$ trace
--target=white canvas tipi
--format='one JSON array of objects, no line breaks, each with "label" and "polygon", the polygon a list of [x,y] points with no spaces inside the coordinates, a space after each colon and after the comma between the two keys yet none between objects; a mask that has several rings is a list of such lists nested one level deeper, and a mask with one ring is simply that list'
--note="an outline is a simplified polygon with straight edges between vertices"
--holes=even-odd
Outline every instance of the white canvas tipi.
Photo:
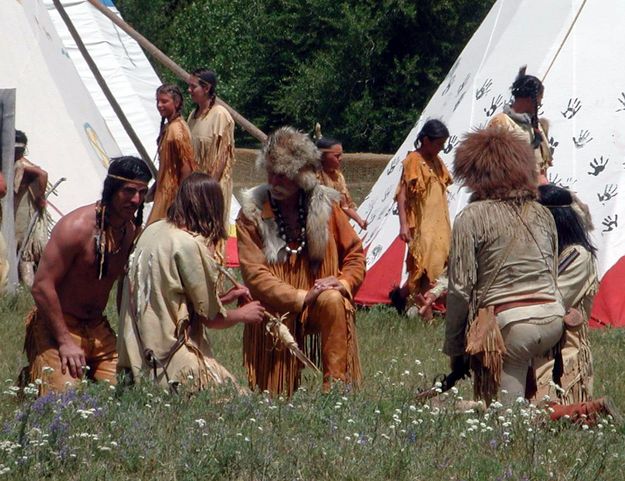
[{"label": "white canvas tipi", "polygon": [[[541,115],[550,121],[549,141],[553,151],[554,163],[548,177],[557,184],[572,188],[590,208],[595,225],[594,239],[599,249],[598,260],[599,268],[602,274],[625,253],[625,203],[618,201],[625,193],[625,67],[618,60],[618,53],[625,50],[625,38],[621,31],[625,18],[625,2],[617,0],[498,0],[459,57],[423,112],[417,123],[388,165],[358,211],[370,224],[365,240],[368,267],[370,274],[362,287],[357,299],[364,303],[384,302],[392,283],[399,283],[406,273],[395,266],[402,265],[405,248],[397,238],[399,224],[393,197],[401,172],[401,161],[413,147],[415,136],[428,118],[440,118],[449,128],[451,136],[442,157],[451,168],[455,147],[463,135],[472,128],[484,126],[510,98],[510,87],[521,65],[528,65],[528,72],[542,79],[546,88]],[[454,185],[449,191],[450,212],[453,218],[467,202],[467,193]],[[393,278],[382,274],[392,272]]]},{"label": "white canvas tipi", "polygon": [[[162,83],[137,42],[116,26],[86,0],[62,0],[61,3],[113,94],[152,160],[156,157],[156,139],[159,133],[160,119],[155,106],[155,91]],[[49,12],[53,25],[84,84],[87,88],[121,150],[126,155],[138,155],[138,151],[130,139],[79,50],[68,29],[54,5],[53,0],[42,0]],[[110,0],[101,0],[101,3],[118,15],[119,13]]]},{"label": "white canvas tipi", "polygon": [[[162,83],[138,43],[95,8],[86,0],[60,0],[91,56],[106,80],[107,84],[154,163],[158,166],[158,159],[156,155],[156,140],[160,127],[160,117],[156,109],[155,96],[156,90]],[[118,145],[123,155],[137,155],[137,151],[102,91],[62,19],[51,0],[41,0],[47,7],[54,26],[77,70]],[[234,222],[241,206],[233,195],[230,216],[232,228],[229,235],[234,236]],[[112,0],[99,1],[117,15],[121,17]],[[236,252],[231,252],[229,258],[234,256]]]},{"label": "white canvas tipi", "polygon": [[110,133],[99,111],[86,90],[52,24],[46,7],[39,0],[3,0],[0,4],[0,66],[0,88],[11,88],[16,90],[16,108],[15,127],[26,132],[29,139],[27,157],[49,172],[49,181],[53,183],[62,177],[67,179],[50,198],[50,214],[56,219],[79,206],[93,202],[100,197],[109,157],[120,155],[120,149]]}]

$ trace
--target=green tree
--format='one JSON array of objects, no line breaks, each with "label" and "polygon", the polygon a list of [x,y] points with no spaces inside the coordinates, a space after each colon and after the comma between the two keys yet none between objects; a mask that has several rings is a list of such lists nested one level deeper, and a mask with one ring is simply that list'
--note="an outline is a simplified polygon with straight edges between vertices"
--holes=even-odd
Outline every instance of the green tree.
[{"label": "green tree", "polygon": [[[341,138],[348,150],[394,151],[403,138],[495,0],[315,0],[118,0],[117,4],[125,18],[186,69],[204,66],[217,71],[219,78],[218,94],[266,132],[287,123],[311,131],[315,122],[321,122],[324,134]],[[255,144],[248,136],[238,134],[238,145]],[[156,66],[167,80],[173,78]]]}]

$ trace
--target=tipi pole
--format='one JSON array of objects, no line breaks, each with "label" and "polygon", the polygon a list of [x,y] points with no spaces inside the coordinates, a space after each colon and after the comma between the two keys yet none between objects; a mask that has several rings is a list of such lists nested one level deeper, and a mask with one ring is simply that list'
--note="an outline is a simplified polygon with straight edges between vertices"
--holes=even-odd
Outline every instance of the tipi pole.
[{"label": "tipi pole", "polygon": [[111,91],[93,59],[89,53],[60,0],[52,0],[55,6],[68,29],[78,48],[94,76],[97,82],[138,152],[144,162],[150,170],[154,178],[157,178],[158,171],[151,160],[141,141]]},{"label": "tipi pole", "polygon": [[[88,0],[89,3],[108,18],[116,25],[136,41],[144,49],[152,56],[176,75],[181,80],[188,82],[190,74],[181,67],[138,32],[97,0]],[[232,116],[236,123],[238,124],[251,135],[262,143],[267,139],[266,134],[221,99],[217,97],[217,102],[226,108]],[[55,4],[60,0],[54,0]]]},{"label": "tipi pole", "polygon": [[7,194],[1,202],[0,209],[0,217],[2,221],[0,228],[6,242],[7,258],[9,266],[7,292],[14,293],[19,280],[18,275],[16,255],[16,246],[14,214],[14,188],[15,136],[16,89],[0,89],[0,159],[1,163],[0,167],[7,185]]}]

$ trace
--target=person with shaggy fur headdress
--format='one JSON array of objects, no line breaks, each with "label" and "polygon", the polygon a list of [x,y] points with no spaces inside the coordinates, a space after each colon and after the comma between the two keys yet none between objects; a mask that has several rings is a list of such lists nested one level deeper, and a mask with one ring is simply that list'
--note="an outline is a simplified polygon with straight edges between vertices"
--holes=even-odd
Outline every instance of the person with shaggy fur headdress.
[{"label": "person with shaggy fur headdress", "polygon": [[533,153],[529,144],[505,128],[488,128],[467,134],[457,149],[454,162],[454,178],[472,192],[471,201],[454,221],[449,263],[449,286],[444,351],[452,360],[452,366],[457,369],[468,360],[474,375],[474,394],[488,403],[502,393],[504,402],[526,396],[528,374],[533,374],[532,361],[536,357],[544,354],[558,342],[562,334],[564,309],[556,284],[558,251],[557,233],[553,218],[549,211],[537,202],[537,175]]},{"label": "person with shaggy fur headdress", "polygon": [[[357,388],[361,379],[361,372],[356,335],[353,297],[363,281],[365,270],[365,260],[361,242],[340,206],[340,196],[336,191],[320,184],[314,172],[320,168],[320,152],[306,135],[290,127],[282,127],[269,136],[257,159],[257,167],[267,170],[268,182],[243,193],[240,213],[236,222],[239,258],[243,278],[253,298],[259,300],[268,312],[277,316],[286,315],[284,322],[300,346],[304,346],[309,357],[323,365],[323,388],[326,392],[335,380]],[[263,324],[244,326],[244,360],[251,388],[290,395],[299,385],[302,365],[288,350],[276,345]]]},{"label": "person with shaggy fur headdress", "polygon": [[548,182],[546,176],[547,170],[552,164],[552,157],[548,141],[548,120],[538,117],[538,111],[544,95],[544,85],[536,76],[526,74],[526,66],[522,66],[511,88],[513,99],[512,103],[505,105],[503,111],[492,118],[488,125],[490,127],[498,126],[514,132],[527,141],[531,147],[535,162],[535,167],[540,185]]}]

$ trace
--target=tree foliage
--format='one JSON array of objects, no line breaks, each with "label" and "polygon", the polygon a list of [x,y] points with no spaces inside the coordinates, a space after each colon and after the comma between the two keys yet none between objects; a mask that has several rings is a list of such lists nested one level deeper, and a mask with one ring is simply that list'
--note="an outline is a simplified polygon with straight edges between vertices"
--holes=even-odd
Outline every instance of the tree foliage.
[{"label": "tree foliage", "polygon": [[[219,78],[218,92],[220,96],[266,132],[286,123],[310,131],[316,122],[321,123],[324,134],[342,139],[347,150],[394,151],[417,119],[419,114],[495,0],[116,0],[124,18],[188,71],[204,65],[216,71]],[[164,79],[173,80],[172,75],[155,66]],[[240,136],[239,145],[250,141],[249,137]]]}]

